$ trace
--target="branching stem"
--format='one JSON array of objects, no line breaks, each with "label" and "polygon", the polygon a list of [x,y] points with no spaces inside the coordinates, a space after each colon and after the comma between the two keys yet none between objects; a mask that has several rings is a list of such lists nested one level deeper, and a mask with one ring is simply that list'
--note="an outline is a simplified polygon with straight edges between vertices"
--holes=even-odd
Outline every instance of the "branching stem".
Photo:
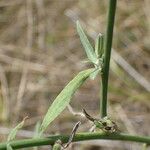
[{"label": "branching stem", "polygon": [[[76,134],[73,140],[73,142],[79,141],[92,140],[100,139],[113,140],[129,141],[136,142],[147,143],[145,144],[150,145],[150,137],[139,136],[133,135],[123,134],[112,134],[100,133],[96,132],[98,133],[84,133]],[[55,136],[50,136],[46,138],[34,138],[30,139],[18,140],[10,142],[10,144],[14,150],[15,149],[24,148],[37,146],[48,145],[53,145],[58,139],[65,143],[68,141],[69,137],[69,135],[53,135]],[[6,150],[7,143],[1,143],[0,146],[0,150]]]},{"label": "branching stem", "polygon": [[[101,94],[101,116],[102,118],[106,116],[107,116],[107,100],[108,86],[109,68],[111,52],[112,42],[113,34],[113,30],[115,15],[116,5],[116,1],[118,0],[109,0],[108,22],[107,26],[105,42],[104,47],[104,65],[103,69],[102,80],[101,85],[102,83]],[[101,132],[91,133],[87,132],[85,133],[80,133],[75,135],[72,142],[90,140],[101,140],[99,139],[113,140],[128,141],[145,143],[148,145],[150,145],[150,137],[142,136],[132,135],[121,133],[99,133]],[[71,135],[54,135],[44,138],[36,138],[19,140],[11,141],[9,143],[13,149],[17,149],[30,147],[46,145],[54,145],[54,144],[57,140],[61,140],[63,142],[61,143],[66,143],[68,140],[70,136]],[[3,143],[0,143],[0,150],[6,150],[7,148],[7,142]]]}]

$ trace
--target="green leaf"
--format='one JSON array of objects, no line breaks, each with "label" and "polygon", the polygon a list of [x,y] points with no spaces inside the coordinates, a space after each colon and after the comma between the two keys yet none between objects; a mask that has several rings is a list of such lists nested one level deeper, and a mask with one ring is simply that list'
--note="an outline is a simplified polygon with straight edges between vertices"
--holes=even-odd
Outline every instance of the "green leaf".
[{"label": "green leaf", "polygon": [[100,58],[102,57],[104,49],[103,50],[104,36],[101,34],[99,34],[96,39],[95,46],[95,52],[97,57]]},{"label": "green leaf", "polygon": [[6,149],[9,150],[13,150],[13,149],[9,143],[8,142]]},{"label": "green leaf", "polygon": [[[41,123],[42,122],[38,121],[35,126],[34,131],[33,139],[34,138],[38,138],[40,133],[39,134],[40,130]],[[38,147],[34,147],[33,150],[38,150]]]},{"label": "green leaf", "polygon": [[94,72],[90,74],[90,79],[94,80],[98,74],[101,70],[99,69],[95,69],[95,71]]},{"label": "green leaf", "polygon": [[43,121],[41,125],[40,132],[39,136],[43,133],[50,123],[63,111],[69,103],[73,95],[76,91],[84,82],[90,75],[94,70],[95,69],[87,69],[89,70],[85,70],[81,72],[71,81],[66,86],[56,98],[53,102],[45,116]]},{"label": "green leaf", "polygon": [[81,26],[78,20],[77,22],[77,31],[80,37],[81,42],[84,48],[86,53],[89,60],[95,64],[96,64],[97,60],[97,58],[93,48],[88,39]]},{"label": "green leaf", "polygon": [[22,122],[18,124],[15,128],[13,128],[8,136],[7,140],[8,142],[15,139],[17,133],[19,129],[21,129],[23,127],[25,120],[29,117],[25,117]]},{"label": "green leaf", "polygon": [[37,138],[39,135],[41,124],[41,123],[42,122],[38,121],[35,126],[34,132],[36,133],[34,134],[33,138]]}]

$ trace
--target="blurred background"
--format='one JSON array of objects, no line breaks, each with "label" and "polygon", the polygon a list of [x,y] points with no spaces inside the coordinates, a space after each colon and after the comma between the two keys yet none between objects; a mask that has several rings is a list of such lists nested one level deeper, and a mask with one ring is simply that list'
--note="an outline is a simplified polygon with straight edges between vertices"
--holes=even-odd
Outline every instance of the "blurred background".
[{"label": "blurred background", "polygon": [[[89,36],[90,40],[94,44],[95,37],[100,33],[104,33],[106,28],[106,13],[108,6],[108,0],[12,0],[0,0],[0,142],[5,141],[11,129],[22,120],[26,116],[30,116],[26,122],[23,129],[18,132],[18,139],[23,138],[31,138],[34,134],[35,126],[38,121],[42,119],[48,108],[54,99],[68,82],[80,71],[89,67],[89,65],[82,62],[86,57],[85,53],[79,39],[76,30],[75,21],[79,20]],[[150,0],[118,0],[113,43],[113,50],[112,55],[109,85],[109,116],[116,121],[121,131],[133,134],[145,135],[146,136],[150,135],[149,124],[150,126],[150,93],[150,84],[149,80],[150,74],[150,63],[149,59],[150,53]],[[74,112],[81,112],[84,107],[92,116],[99,117],[99,100],[100,80],[98,76],[95,80],[87,80],[80,90],[78,90],[72,100],[70,109],[73,109]],[[99,150],[103,149],[114,150],[136,150],[141,149],[142,144],[138,144],[126,142],[99,140],[101,141],[91,141],[73,144],[67,149],[76,150]],[[52,123],[47,131],[47,134],[70,133],[74,125],[82,117],[73,115],[73,113],[66,108],[65,111]],[[92,124],[85,119],[82,119],[82,124],[78,131],[88,131]],[[38,149],[50,149],[50,146],[45,146]]]}]

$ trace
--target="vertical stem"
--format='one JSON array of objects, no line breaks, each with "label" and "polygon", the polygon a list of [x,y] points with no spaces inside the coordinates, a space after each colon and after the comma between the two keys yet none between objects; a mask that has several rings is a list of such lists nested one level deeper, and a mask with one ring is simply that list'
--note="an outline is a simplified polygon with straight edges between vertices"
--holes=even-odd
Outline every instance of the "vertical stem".
[{"label": "vertical stem", "polygon": [[101,116],[102,118],[106,116],[107,116],[107,100],[108,82],[109,72],[109,68],[111,52],[112,43],[113,35],[113,30],[115,17],[116,3],[117,0],[109,0],[109,6],[108,15],[107,26],[106,33],[105,37],[106,35],[104,46],[104,62],[102,78],[101,85],[101,102],[100,106]]}]

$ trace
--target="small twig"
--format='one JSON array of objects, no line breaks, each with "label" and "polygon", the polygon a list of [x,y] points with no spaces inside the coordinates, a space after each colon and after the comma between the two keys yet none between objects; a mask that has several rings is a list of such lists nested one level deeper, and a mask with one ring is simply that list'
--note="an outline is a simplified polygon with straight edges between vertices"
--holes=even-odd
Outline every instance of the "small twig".
[{"label": "small twig", "polygon": [[95,118],[91,117],[86,111],[87,110],[83,109],[83,112],[86,118],[93,122],[95,121]]},{"label": "small twig", "polygon": [[68,141],[63,147],[64,149],[68,147],[71,143],[72,142],[77,130],[81,124],[80,120],[79,122],[77,122],[73,128],[70,136]]},{"label": "small twig", "polygon": [[67,106],[67,107],[70,113],[74,115],[74,116],[78,116],[85,117],[85,116],[82,112],[78,112],[74,111],[74,110],[70,104]]},{"label": "small twig", "polygon": [[21,109],[22,105],[22,101],[24,93],[26,87],[27,77],[27,71],[28,70],[24,69],[22,75],[20,83],[18,92],[17,97],[17,102],[15,111],[16,113],[15,112],[15,117],[16,117],[14,121],[15,123],[17,121],[19,116],[18,115]]}]

